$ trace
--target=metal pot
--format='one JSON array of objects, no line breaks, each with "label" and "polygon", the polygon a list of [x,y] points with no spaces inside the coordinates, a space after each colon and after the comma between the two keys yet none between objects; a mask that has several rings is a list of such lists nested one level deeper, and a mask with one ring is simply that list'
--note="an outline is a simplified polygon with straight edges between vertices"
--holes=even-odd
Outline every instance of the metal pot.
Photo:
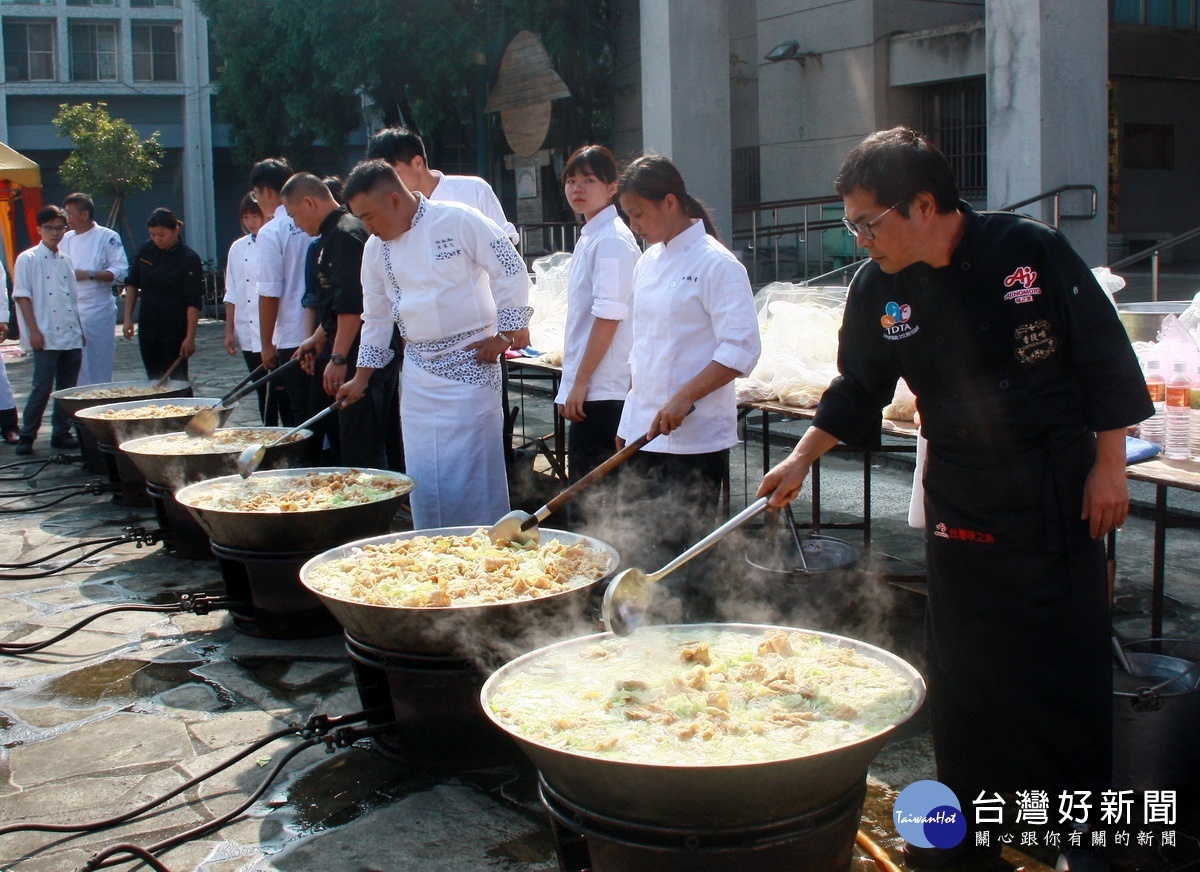
[{"label": "metal pot", "polygon": [[[510,643],[526,651],[534,645],[521,646],[520,637],[530,629],[544,630],[542,639],[554,631],[550,626],[561,620],[566,628],[579,625],[595,591],[602,579],[545,597],[471,606],[417,608],[371,605],[334,597],[315,589],[307,580],[314,567],[347,556],[369,544],[382,544],[425,536],[467,536],[480,529],[474,526],[458,526],[390,534],[351,542],[318,555],[303,565],[300,575],[302,583],[313,592],[356,640],[376,648],[413,654],[462,657],[476,662],[490,660],[496,646]],[[554,539],[570,544],[582,541],[609,556],[606,576],[616,570],[620,557],[612,546],[592,538],[564,531],[541,529],[542,542]],[[499,661],[512,657],[513,647]]]},{"label": "metal pot", "polygon": [[[121,449],[141,471],[148,482],[174,488],[224,476],[231,476],[237,473],[237,459],[244,446],[222,452],[199,454],[178,454],[158,453],[164,435],[186,435],[181,431],[177,433],[144,436],[122,442]],[[313,435],[311,430],[301,430],[296,439],[277,446],[268,447],[261,468],[266,470],[302,467],[305,462],[305,442]],[[282,427],[233,428],[251,431],[259,435],[260,442],[267,444],[286,433],[290,428]]]},{"label": "metal pot", "polygon": [[1187,301],[1176,302],[1162,301],[1119,304],[1118,309],[1119,317],[1124,326],[1131,342],[1155,342],[1163,320],[1169,314],[1179,315],[1191,304]]},{"label": "metal pot", "polygon": [[[317,551],[345,543],[367,532],[386,531],[396,514],[402,497],[417,485],[413,479],[400,473],[375,469],[358,469],[367,472],[400,480],[406,485],[398,494],[374,502],[299,512],[275,513],[222,510],[196,505],[195,500],[217,488],[246,482],[238,474],[189,485],[176,492],[176,499],[190,510],[215,543],[234,549],[261,552]],[[250,479],[299,477],[300,473],[292,470],[272,470],[254,473]],[[303,470],[303,474],[316,473],[348,473],[355,470],[345,467],[318,467]]]},{"label": "metal pot", "polygon": [[[190,397],[193,393],[192,383],[188,381],[170,380],[162,389],[156,388],[157,380],[124,381],[80,386],[55,391],[51,395],[55,402],[69,414],[73,416],[82,409],[122,401],[141,399],[159,399],[185,397]],[[89,397],[88,394],[103,390],[121,390],[139,388],[139,393],[117,398],[111,397]]]},{"label": "metal pot", "polygon": [[[219,398],[197,397],[187,398],[187,403],[181,403],[178,397],[167,398],[155,397],[96,405],[83,408],[74,413],[75,419],[84,425],[101,444],[120,446],[127,440],[152,435],[180,431],[196,412],[193,408],[202,408],[216,405]],[[176,405],[189,408],[189,412],[165,417],[141,418],[104,417],[110,413],[121,414],[135,409]],[[231,409],[223,412],[222,421],[232,413]]]},{"label": "metal pot", "polygon": [[867,738],[820,753],[774,761],[740,764],[687,766],[611,760],[553,747],[528,739],[504,723],[492,712],[491,700],[498,686],[513,675],[535,667],[549,655],[586,648],[612,636],[601,634],[568,640],[523,655],[494,672],[480,692],[483,711],[518,743],[554,791],[596,813],[651,826],[722,829],[771,823],[797,818],[837,800],[866,779],[868,766],[894,730],[919,710],[926,694],[922,675],[898,656],[866,643],[832,634],[794,628],[732,623],[652,627],[638,630],[638,637],[651,634],[685,638],[709,632],[731,631],[760,636],[771,630],[812,633],[830,643],[851,648],[889,667],[909,684],[914,700],[906,713],[895,724]]}]

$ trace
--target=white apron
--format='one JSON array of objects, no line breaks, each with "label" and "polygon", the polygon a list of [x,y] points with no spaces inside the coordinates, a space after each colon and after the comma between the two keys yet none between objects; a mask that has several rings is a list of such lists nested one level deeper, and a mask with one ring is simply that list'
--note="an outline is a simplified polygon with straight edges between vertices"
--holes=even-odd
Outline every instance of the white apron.
[{"label": "white apron", "polygon": [[81,295],[78,301],[79,316],[85,339],[77,385],[103,384],[113,381],[115,346],[116,303],[112,293]]},{"label": "white apron", "polygon": [[402,372],[401,419],[406,471],[417,483],[410,497],[415,529],[469,525],[489,527],[510,510],[503,446],[503,418],[500,394],[492,387],[467,384],[438,376],[407,360]]}]

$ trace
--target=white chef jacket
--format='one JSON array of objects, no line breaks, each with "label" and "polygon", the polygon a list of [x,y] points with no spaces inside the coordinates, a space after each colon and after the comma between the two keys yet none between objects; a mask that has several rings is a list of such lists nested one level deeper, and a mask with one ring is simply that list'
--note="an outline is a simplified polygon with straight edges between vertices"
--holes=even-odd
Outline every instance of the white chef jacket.
[{"label": "white chef jacket", "polygon": [[447,175],[433,169],[432,173],[439,181],[430,196],[429,200],[457,202],[474,207],[497,224],[516,246],[519,241],[519,235],[512,223],[508,221],[493,188],[483,179],[477,176]]},{"label": "white chef jacket", "polygon": [[[703,222],[698,221],[668,242],[653,245],[639,259],[634,270],[633,351],[631,357],[632,388],[625,403],[617,434],[628,442],[640,437],[648,430],[656,414],[678,390],[714,360],[747,376],[758,360],[761,349],[756,312],[746,270],[726,248],[705,232]],[[678,429],[651,442],[644,450],[675,454],[701,454],[726,449],[737,443],[735,387],[733,381],[697,401],[696,408]]]},{"label": "white chef jacket", "polygon": [[565,403],[574,386],[580,364],[584,356],[595,318],[601,318],[620,322],[609,348],[594,371],[589,384],[586,401],[623,400],[631,387],[629,358],[633,343],[633,331],[630,318],[633,301],[633,269],[641,252],[632,233],[618,214],[615,206],[609,205],[585,224],[573,253],[568,274],[567,308],[562,375],[556,403]]},{"label": "white chef jacket", "polygon": [[[37,326],[44,336],[46,350],[70,350],[83,348],[83,332],[79,316],[73,263],[69,257],[61,252],[53,252],[42,242],[35,247],[24,251],[17,258],[15,263],[13,299],[27,298],[31,300]],[[19,316],[21,324],[21,346],[27,351],[31,350],[24,318]]]},{"label": "white chef jacket", "polygon": [[499,367],[479,367],[465,346],[493,332],[517,330],[527,326],[532,310],[528,305],[530,281],[523,261],[502,229],[477,210],[456,202],[435,202],[418,195],[418,207],[410,229],[386,242],[373,235],[365,244],[361,272],[363,291],[363,318],[358,365],[378,369],[394,357],[390,345],[393,322],[406,340],[405,357],[425,370],[467,384],[499,383]]},{"label": "white chef jacket", "polygon": [[279,309],[272,341],[276,348],[296,348],[308,337],[305,309],[301,303],[305,288],[305,260],[308,249],[313,239],[294,223],[284,206],[280,205],[276,210],[272,220],[266,223],[257,234],[256,244],[259,248],[257,291],[259,296],[279,298]]},{"label": "white chef jacket", "polygon": [[69,230],[63,237],[58,250],[70,257],[75,269],[79,269],[97,272],[108,270],[115,274],[112,282],[83,279],[77,279],[77,292],[80,302],[94,298],[113,299],[112,286],[123,282],[129,269],[126,253],[118,233],[111,229],[95,223],[92,228],[82,234]]},{"label": "white chef jacket", "polygon": [[261,352],[261,338],[257,288],[258,266],[258,247],[255,235],[247,234],[233,242],[228,252],[225,276],[225,289],[223,303],[235,305],[234,333],[239,346],[244,351]]}]

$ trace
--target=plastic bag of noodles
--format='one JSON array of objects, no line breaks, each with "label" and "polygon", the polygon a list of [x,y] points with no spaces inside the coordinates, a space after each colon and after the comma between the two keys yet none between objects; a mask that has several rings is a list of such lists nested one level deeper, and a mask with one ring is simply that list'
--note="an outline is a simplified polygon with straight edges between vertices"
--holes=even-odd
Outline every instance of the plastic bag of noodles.
[{"label": "plastic bag of noodles", "polygon": [[553,364],[561,364],[563,356],[567,310],[567,282],[572,254],[565,252],[557,252],[534,260],[533,266],[534,283],[529,296],[529,305],[534,308],[530,323],[531,346],[541,353],[541,359]]}]

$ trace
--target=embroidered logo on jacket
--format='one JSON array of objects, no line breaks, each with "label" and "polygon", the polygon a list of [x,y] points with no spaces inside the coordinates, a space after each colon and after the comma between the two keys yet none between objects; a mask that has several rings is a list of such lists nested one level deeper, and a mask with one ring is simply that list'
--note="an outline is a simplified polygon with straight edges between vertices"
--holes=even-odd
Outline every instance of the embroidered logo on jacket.
[{"label": "embroidered logo on jacket", "polygon": [[1017,327],[1014,331],[1014,337],[1018,343],[1014,353],[1018,361],[1025,363],[1030,363],[1048,358],[1057,349],[1057,338],[1051,335],[1052,326],[1047,320],[1042,319],[1035,322]]},{"label": "embroidered logo on jacket", "polygon": [[1004,280],[1005,287],[1016,288],[1004,295],[1004,301],[1013,301],[1018,304],[1031,302],[1035,296],[1039,295],[1043,292],[1039,287],[1033,286],[1038,274],[1031,267],[1023,266],[1018,268]]},{"label": "embroidered logo on jacket", "polygon": [[962,528],[950,527],[944,523],[938,523],[934,528],[934,536],[955,541],[973,542],[983,544],[995,544],[995,534]]},{"label": "embroidered logo on jacket", "polygon": [[907,304],[899,304],[895,302],[888,302],[885,307],[885,314],[881,317],[884,339],[895,340],[907,338],[918,332],[919,327],[910,323],[912,315],[912,308]]},{"label": "embroidered logo on jacket", "polygon": [[456,240],[452,237],[443,238],[435,240],[435,247],[437,250],[435,256],[435,260],[440,261],[444,261],[462,254],[462,250],[457,245]]}]

